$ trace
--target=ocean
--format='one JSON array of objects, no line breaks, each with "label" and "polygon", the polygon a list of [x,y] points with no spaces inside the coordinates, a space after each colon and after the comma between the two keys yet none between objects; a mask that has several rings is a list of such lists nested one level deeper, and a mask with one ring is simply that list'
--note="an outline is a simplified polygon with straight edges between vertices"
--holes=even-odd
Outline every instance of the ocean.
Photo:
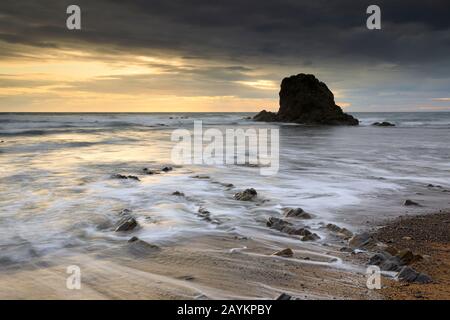
[{"label": "ocean", "polygon": [[[320,246],[330,240],[329,234],[322,229],[325,223],[335,223],[354,232],[365,229],[374,220],[407,213],[401,203],[410,198],[421,202],[426,209],[433,210],[449,204],[449,193],[443,192],[450,187],[450,113],[437,113],[353,113],[362,123],[356,127],[321,127],[286,124],[255,123],[245,118],[251,113],[129,113],[61,114],[3,113],[0,117],[0,267],[20,266],[31,261],[38,261],[49,255],[65,255],[71,252],[100,251],[120,245],[132,235],[158,246],[173,246],[200,237],[230,233],[265,243],[284,241],[288,245],[294,241],[277,231],[266,227],[265,222],[269,216],[280,215],[283,207],[301,207],[314,217],[304,223],[322,238],[310,245]],[[194,120],[202,120],[205,128],[278,128],[280,133],[280,164],[278,174],[269,176],[260,175],[257,167],[239,165],[190,165],[174,166],[171,162],[171,151],[174,144],[170,138],[173,130],[183,128],[192,130]],[[129,233],[118,233],[112,228],[122,209],[131,209],[141,228]],[[233,200],[233,194],[247,188],[254,188],[262,201],[256,203]],[[143,168],[160,168],[172,165],[174,170],[163,174],[145,175]],[[137,175],[141,181],[112,179],[112,174]],[[396,127],[375,127],[370,124],[377,121],[395,122]],[[198,215],[200,206],[210,211],[210,220]],[[430,190],[429,184],[441,186],[439,190]],[[184,197],[171,195],[176,191],[184,193]]]}]

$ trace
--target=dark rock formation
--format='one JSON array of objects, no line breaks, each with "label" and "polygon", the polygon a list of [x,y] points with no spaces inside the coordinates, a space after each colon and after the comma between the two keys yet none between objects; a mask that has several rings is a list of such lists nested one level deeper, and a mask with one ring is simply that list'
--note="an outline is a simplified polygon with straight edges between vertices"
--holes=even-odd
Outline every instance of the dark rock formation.
[{"label": "dark rock formation", "polygon": [[358,125],[359,121],[352,116],[344,113],[340,107],[335,104],[334,95],[323,82],[320,82],[313,74],[300,74],[282,79],[280,94],[280,107],[278,113],[268,112],[264,110],[255,116],[253,120],[272,122],[278,121],[283,122],[291,122],[303,124],[330,125]]},{"label": "dark rock formation", "polygon": [[292,257],[294,253],[291,248],[287,248],[282,250],[281,250],[274,253],[272,254],[274,255],[284,257]]},{"label": "dark rock formation", "polygon": [[384,127],[395,126],[395,124],[388,122],[384,121],[382,122],[376,122],[371,125],[376,126],[382,126]]},{"label": "dark rock formation", "polygon": [[301,219],[311,219],[312,217],[309,213],[305,212],[302,208],[285,208],[283,209],[285,217],[293,217]]},{"label": "dark rock formation", "polygon": [[234,199],[236,200],[245,201],[250,201],[254,199],[257,195],[256,189],[250,188],[243,191],[244,192],[239,192],[234,195]]},{"label": "dark rock formation", "polygon": [[346,240],[350,239],[353,235],[353,233],[347,229],[345,228],[340,227],[334,224],[329,223],[326,226],[327,229],[335,233],[337,236]]},{"label": "dark rock formation", "polygon": [[281,295],[277,297],[276,300],[293,300],[293,297],[292,296],[285,293],[281,293],[283,294],[279,294]]},{"label": "dark rock formation", "polygon": [[430,283],[432,282],[432,278],[424,273],[420,273],[416,271],[412,268],[407,266],[404,266],[400,271],[397,276],[397,277],[400,281],[407,282],[418,283],[423,284]]},{"label": "dark rock formation", "polygon": [[270,217],[267,221],[266,224],[268,227],[290,235],[302,236],[302,241],[308,241],[320,239],[320,238],[317,234],[313,233],[309,230],[307,228],[301,227],[300,228],[296,227],[291,223],[282,219],[274,217]]}]

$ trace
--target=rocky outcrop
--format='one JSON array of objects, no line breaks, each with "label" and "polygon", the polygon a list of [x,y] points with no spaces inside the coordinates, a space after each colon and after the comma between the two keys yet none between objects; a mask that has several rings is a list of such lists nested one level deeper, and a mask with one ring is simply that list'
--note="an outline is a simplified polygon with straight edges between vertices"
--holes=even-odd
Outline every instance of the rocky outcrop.
[{"label": "rocky outcrop", "polygon": [[140,181],[139,177],[132,175],[130,175],[126,176],[128,175],[117,174],[113,174],[111,177],[114,179],[120,179],[125,180],[129,179],[133,180]]},{"label": "rocky outcrop", "polygon": [[291,248],[287,248],[282,250],[281,250],[274,253],[272,254],[274,255],[284,257],[292,257],[294,253]]},{"label": "rocky outcrop", "polygon": [[283,210],[285,217],[294,217],[300,219],[310,219],[312,218],[311,214],[310,214],[306,212],[301,208],[284,208]]},{"label": "rocky outcrop", "polygon": [[255,116],[254,120],[258,121],[275,122],[290,122],[304,124],[327,125],[358,125],[359,121],[352,116],[344,113],[340,107],[335,103],[333,94],[324,83],[319,81],[313,74],[299,74],[282,79],[281,88],[279,93],[280,101],[279,100],[280,107],[278,113],[269,112],[264,110]]},{"label": "rocky outcrop", "polygon": [[321,239],[318,235],[303,227],[296,227],[291,223],[282,219],[274,217],[270,217],[266,223],[267,227],[274,229],[287,234],[292,235],[302,236],[302,241],[311,241]]},{"label": "rocky outcrop", "polygon": [[239,192],[234,195],[234,199],[236,200],[243,201],[250,201],[254,199],[257,195],[256,189],[250,188],[243,191],[244,192]]},{"label": "rocky outcrop", "polygon": [[408,199],[406,201],[405,199],[404,206],[420,206],[420,204],[412,200]]}]

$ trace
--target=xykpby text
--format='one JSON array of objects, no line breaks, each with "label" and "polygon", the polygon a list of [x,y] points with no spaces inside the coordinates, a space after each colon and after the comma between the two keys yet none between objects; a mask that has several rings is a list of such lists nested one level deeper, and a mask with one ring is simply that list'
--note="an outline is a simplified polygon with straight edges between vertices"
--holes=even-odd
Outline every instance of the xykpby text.
[{"label": "xykpby text", "polygon": [[186,304],[183,306],[178,307],[177,314],[180,315],[194,315],[203,316],[207,319],[211,314],[230,315],[269,315],[272,307],[272,305],[252,304],[247,305],[243,304],[235,304],[227,305],[223,304],[220,308],[216,308],[205,306],[189,306]]}]

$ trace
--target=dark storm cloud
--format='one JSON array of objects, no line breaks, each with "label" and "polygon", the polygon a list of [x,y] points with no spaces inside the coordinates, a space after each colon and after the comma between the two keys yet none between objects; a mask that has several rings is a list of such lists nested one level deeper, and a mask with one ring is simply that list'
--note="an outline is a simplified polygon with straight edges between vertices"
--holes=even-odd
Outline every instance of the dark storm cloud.
[{"label": "dark storm cloud", "polygon": [[239,0],[216,1],[196,0],[146,1],[142,0],[126,1],[89,1],[83,0],[75,1],[82,9],[82,32],[70,32],[65,27],[65,8],[74,1],[43,0],[39,1],[25,1],[19,0],[0,3],[0,39],[9,42],[27,44],[34,46],[70,45],[81,42],[95,47],[108,45],[118,50],[133,50],[148,49],[177,52],[184,55],[204,58],[215,57],[226,59],[243,59],[251,57],[259,60],[280,61],[301,57],[309,61],[323,59],[401,62],[430,62],[447,57],[450,52],[449,18],[450,8],[447,1],[376,1],[382,10],[383,29],[379,31],[370,31],[365,28],[366,8],[373,1],[303,1],[285,0],[281,1]]},{"label": "dark storm cloud", "polygon": [[[180,68],[169,64],[148,62],[148,66],[158,68],[163,74],[157,77],[153,75],[119,75],[115,79],[101,78],[70,84],[76,90],[94,90],[106,92],[115,86],[133,92],[156,89],[160,92],[171,91],[175,82],[184,95],[232,95],[244,97],[276,97],[276,91],[257,90],[241,82],[263,79],[277,82],[288,73],[311,71],[317,74],[333,88],[345,89],[350,97],[345,99],[355,105],[374,106],[378,103],[396,105],[398,110],[407,110],[416,101],[449,96],[450,82],[450,6],[447,0],[422,1],[368,0],[357,1],[295,0],[163,0],[155,1],[133,0],[126,1],[118,0],[47,0],[33,1],[16,0],[0,2],[0,58],[19,57],[33,58],[34,49],[73,48],[89,52],[94,59],[116,62],[114,57],[126,54],[171,57],[182,57],[185,63]],[[68,4],[78,4],[82,10],[82,31],[70,31],[65,28]],[[366,9],[371,3],[381,6],[382,30],[371,31],[366,28]],[[214,66],[201,65],[206,61],[212,61]]]}]

